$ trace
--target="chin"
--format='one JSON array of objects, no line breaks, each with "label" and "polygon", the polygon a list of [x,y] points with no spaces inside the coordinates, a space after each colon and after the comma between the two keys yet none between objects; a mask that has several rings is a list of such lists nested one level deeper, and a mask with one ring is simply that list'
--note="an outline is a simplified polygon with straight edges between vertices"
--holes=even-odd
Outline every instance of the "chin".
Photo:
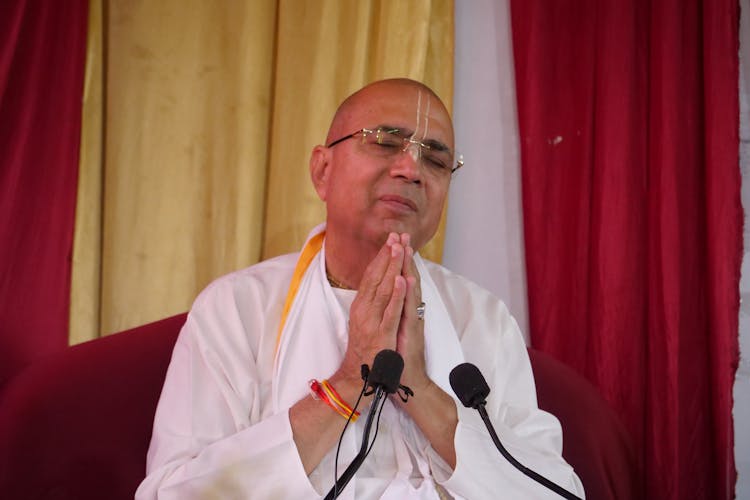
[{"label": "chin", "polygon": [[412,224],[410,224],[402,220],[396,219],[384,219],[383,224],[383,231],[387,237],[387,233],[393,232],[401,234],[402,233],[407,233],[413,236],[415,233],[415,229]]},{"label": "chin", "polygon": [[382,245],[386,240],[389,233],[394,232],[399,234],[408,233],[411,237],[411,244],[415,251],[419,251],[429,240],[435,234],[437,227],[431,232],[429,237],[425,238],[424,235],[426,234],[423,228],[416,227],[412,224],[407,223],[403,220],[391,219],[385,219],[383,222],[383,230],[380,242]]}]

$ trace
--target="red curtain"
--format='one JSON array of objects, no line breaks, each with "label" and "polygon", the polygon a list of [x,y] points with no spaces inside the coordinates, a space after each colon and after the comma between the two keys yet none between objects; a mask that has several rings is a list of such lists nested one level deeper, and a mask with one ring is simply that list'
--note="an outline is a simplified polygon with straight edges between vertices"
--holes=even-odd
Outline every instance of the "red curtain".
[{"label": "red curtain", "polygon": [[521,144],[523,198],[531,344],[563,360],[593,382],[621,416],[637,444],[645,481],[644,499],[733,498],[736,475],[733,454],[732,386],[738,362],[738,322],[742,216],[738,154],[738,4],[731,0],[585,0],[577,2],[511,0]]},{"label": "red curtain", "polygon": [[87,1],[2,0],[0,7],[0,383],[32,359],[67,345],[71,257],[79,150],[80,124],[87,28]]}]

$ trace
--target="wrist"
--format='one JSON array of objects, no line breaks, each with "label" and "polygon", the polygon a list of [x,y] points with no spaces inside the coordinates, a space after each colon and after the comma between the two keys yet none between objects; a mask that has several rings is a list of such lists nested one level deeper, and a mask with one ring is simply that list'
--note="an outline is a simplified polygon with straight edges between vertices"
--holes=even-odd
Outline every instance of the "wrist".
[{"label": "wrist", "polygon": [[[328,378],[329,383],[334,386],[336,390],[347,402],[353,406],[359,397],[363,387],[364,383],[360,376],[354,376],[351,370],[345,371],[341,369]],[[362,401],[369,401],[370,397],[364,397],[363,395]]]},{"label": "wrist", "polygon": [[410,414],[412,409],[413,411],[415,406],[420,405],[428,401],[432,401],[438,394],[444,392],[430,379],[427,377],[423,383],[417,383],[414,385],[404,384],[413,392],[413,396],[410,396],[406,402],[396,395],[399,404]]},{"label": "wrist", "polygon": [[421,371],[418,375],[410,371],[407,376],[403,376],[401,380],[402,384],[409,387],[415,394],[424,393],[438,387],[426,373],[425,371]]}]

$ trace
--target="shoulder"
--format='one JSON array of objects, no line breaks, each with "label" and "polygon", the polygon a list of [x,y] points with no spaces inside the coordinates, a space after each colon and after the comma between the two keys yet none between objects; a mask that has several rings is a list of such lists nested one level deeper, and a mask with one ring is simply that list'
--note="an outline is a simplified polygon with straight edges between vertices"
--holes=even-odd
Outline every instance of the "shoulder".
[{"label": "shoulder", "polygon": [[502,300],[489,291],[468,279],[434,263],[424,262],[441,295],[460,340],[466,360],[477,365],[488,380],[492,381],[493,390],[501,401],[509,400],[521,401],[523,405],[535,405],[533,378],[524,340],[515,320]]},{"label": "shoulder", "polygon": [[460,312],[465,310],[468,314],[473,310],[480,310],[501,316],[511,316],[506,306],[502,300],[489,291],[465,277],[454,272],[441,265],[430,261],[423,261],[440,293],[441,297],[450,311]]},{"label": "shoulder", "polygon": [[218,278],[208,285],[204,291],[210,293],[213,289],[230,286],[231,287],[242,286],[248,284],[262,284],[276,281],[280,279],[290,278],[292,274],[300,253],[290,253],[265,260],[245,268],[225,275]]},{"label": "shoulder", "polygon": [[209,353],[226,364],[231,360],[239,365],[250,359],[257,359],[264,345],[264,339],[273,338],[297,258],[297,254],[289,254],[267,260],[249,267],[223,276],[210,283],[198,296],[192,305],[178,342],[187,346],[200,345],[199,352]]},{"label": "shoulder", "polygon": [[297,261],[298,253],[292,253],[272,258],[222,276],[216,279],[203,289],[193,303],[192,311],[220,306],[239,305],[249,306],[255,303],[261,304],[270,302],[277,294],[285,294],[294,273],[294,267]]},{"label": "shoulder", "polygon": [[464,346],[479,346],[487,351],[496,353],[509,349],[512,344],[513,349],[524,345],[523,338],[516,322],[504,302],[491,292],[470,280],[436,263],[424,261],[429,274],[440,294],[459,338]]}]

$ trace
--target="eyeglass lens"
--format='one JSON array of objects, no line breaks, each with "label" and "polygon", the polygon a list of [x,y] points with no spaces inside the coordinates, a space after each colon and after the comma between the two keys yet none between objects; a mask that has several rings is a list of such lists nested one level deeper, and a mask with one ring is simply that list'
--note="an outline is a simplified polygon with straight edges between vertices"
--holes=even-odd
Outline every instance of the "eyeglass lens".
[{"label": "eyeglass lens", "polygon": [[380,156],[387,156],[397,154],[412,147],[416,147],[418,152],[418,158],[422,159],[426,165],[441,170],[445,170],[449,172],[453,171],[452,160],[452,153],[446,149],[439,149],[411,138],[399,135],[397,130],[391,130],[377,129],[373,131],[365,130],[362,135],[363,142],[375,147],[372,152]]}]

